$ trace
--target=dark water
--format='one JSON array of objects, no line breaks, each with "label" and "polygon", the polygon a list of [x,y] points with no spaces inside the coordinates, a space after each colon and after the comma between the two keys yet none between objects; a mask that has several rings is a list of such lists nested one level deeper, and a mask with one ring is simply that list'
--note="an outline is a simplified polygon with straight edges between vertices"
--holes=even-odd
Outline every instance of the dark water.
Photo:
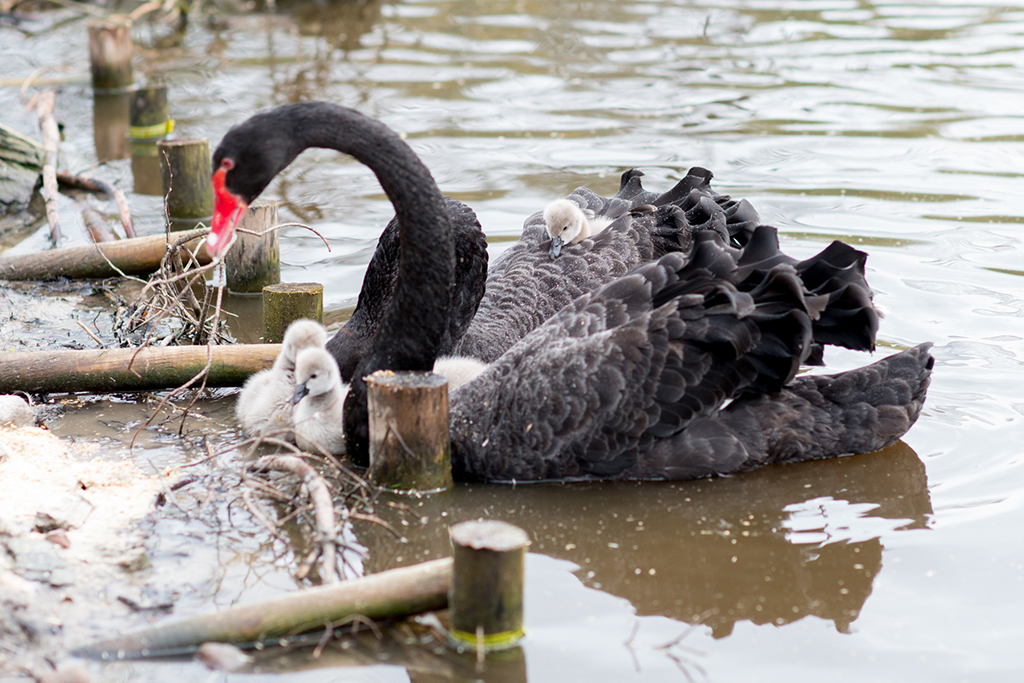
[{"label": "dark water", "polygon": [[[838,237],[869,252],[869,279],[885,309],[876,356],[923,341],[935,342],[936,372],[923,416],[901,444],[880,454],[764,470],[737,478],[692,483],[522,487],[466,487],[421,503],[427,523],[404,529],[407,545],[360,528],[369,571],[446,554],[445,524],[478,515],[506,519],[529,530],[527,636],[520,659],[477,673],[461,664],[388,653],[396,664],[357,669],[335,667],[368,660],[334,654],[312,664],[295,655],[287,681],[483,678],[498,680],[691,680],[1010,681],[1024,671],[1024,460],[1022,456],[1024,297],[1022,254],[1024,5],[959,2],[869,2],[846,0],[771,2],[442,2],[279,3],[278,13],[221,14],[218,23],[196,19],[177,43],[165,25],[137,25],[137,71],[167,80],[179,133],[217,140],[233,124],[271,105],[317,97],[357,108],[404,132],[446,193],[472,204],[498,251],[529,214],[581,184],[609,194],[626,167],[642,168],[648,188],[665,188],[694,164],[714,170],[717,190],[750,199],[793,256],[806,257]],[[303,155],[267,192],[282,202],[282,217],[309,223],[329,238],[331,252],[301,228],[287,231],[282,241],[285,280],[324,282],[326,305],[336,311],[352,304],[377,236],[392,211],[367,169],[334,153],[315,151]],[[237,518],[213,534],[202,520],[149,521],[156,566],[140,580],[166,588],[186,584],[174,614],[190,614],[291,589],[287,554],[260,539],[260,527]],[[64,166],[81,171],[109,152],[96,147],[83,22],[67,12],[41,12],[18,28],[0,27],[3,78],[19,81],[39,66],[62,66],[58,113],[65,123]],[[111,680],[199,678],[204,671],[195,664],[134,664],[96,670]],[[2,119],[27,133],[36,128],[13,87],[0,88]],[[150,232],[160,229],[159,199],[130,193],[139,223]],[[169,465],[192,452],[169,437],[150,444],[147,455]],[[204,428],[222,442],[235,438],[224,397]],[[79,436],[104,404],[89,403],[54,430]],[[131,164],[120,159],[94,171],[132,190]],[[844,370],[870,361],[861,353],[829,351],[829,366]],[[67,243],[82,243],[73,202],[64,199]],[[95,436],[122,454],[125,429]],[[27,252],[46,247],[40,231],[12,251]]]}]

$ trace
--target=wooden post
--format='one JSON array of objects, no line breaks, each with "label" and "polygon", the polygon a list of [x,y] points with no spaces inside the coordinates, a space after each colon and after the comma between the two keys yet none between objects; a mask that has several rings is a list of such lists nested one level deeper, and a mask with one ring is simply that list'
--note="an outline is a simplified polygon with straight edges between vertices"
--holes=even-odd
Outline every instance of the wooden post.
[{"label": "wooden post", "polygon": [[88,28],[93,89],[97,91],[125,91],[133,82],[131,62],[132,53],[131,20],[125,16],[90,20],[87,24]]},{"label": "wooden post", "polygon": [[402,491],[435,491],[452,487],[451,453],[449,433],[447,380],[443,376],[427,372],[406,372],[378,371],[367,377],[369,424],[369,479],[380,487]]},{"label": "wooden post", "polygon": [[136,89],[130,95],[130,124],[129,135],[133,141],[155,142],[170,133],[173,128],[173,123],[170,119],[169,107],[166,85],[148,85]]},{"label": "wooden post", "polygon": [[295,319],[306,318],[323,324],[323,285],[319,283],[285,283],[270,285],[263,288],[263,339],[265,343],[282,343],[285,330]]},{"label": "wooden post", "polygon": [[449,635],[451,645],[461,650],[475,650],[479,653],[513,648],[523,635],[523,588],[525,565],[525,550],[530,540],[523,530],[511,524],[495,520],[479,520],[457,524],[449,529],[454,558],[453,578],[449,592],[450,626]]},{"label": "wooden post", "polygon": [[[233,294],[261,293],[266,285],[274,285],[280,282],[280,254],[277,230],[271,230],[278,222],[278,208],[276,200],[257,199],[249,207],[238,227],[234,244],[224,257],[228,290]],[[258,234],[246,234],[243,230],[248,230]],[[206,185],[211,186],[207,178]]]},{"label": "wooden post", "polygon": [[212,174],[209,141],[205,139],[182,138],[175,140],[165,140],[158,142],[163,188],[171,230],[193,229],[199,222],[210,222],[213,211],[213,191],[210,179]]}]

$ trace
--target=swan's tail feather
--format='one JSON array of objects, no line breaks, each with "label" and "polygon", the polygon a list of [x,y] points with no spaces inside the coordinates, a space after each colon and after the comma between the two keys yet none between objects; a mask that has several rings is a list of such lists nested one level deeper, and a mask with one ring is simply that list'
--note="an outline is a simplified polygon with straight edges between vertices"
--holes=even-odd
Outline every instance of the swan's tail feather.
[{"label": "swan's tail feather", "polygon": [[896,442],[909,430],[921,413],[930,381],[934,360],[926,343],[864,367],[834,375],[800,378],[780,392],[735,400],[718,414],[695,420],[674,437],[656,443],[647,457],[638,461],[628,476],[635,478],[689,479],[747,471],[763,465],[796,462],[878,451]]},{"label": "swan's tail feather", "polygon": [[726,195],[716,195],[715,200],[722,209],[726,219],[726,226],[733,245],[743,247],[748,243],[756,228],[761,225],[759,214],[750,202],[745,199],[737,201]]},{"label": "swan's tail feather", "polygon": [[765,460],[750,462],[751,466],[769,463],[795,462],[847,454],[873,452],[893,444],[907,432],[920,415],[930,382],[934,359],[929,351],[931,344],[926,343],[886,358],[868,366],[833,375],[813,376],[798,379],[778,394],[733,402],[721,415],[728,422],[755,422],[764,442]]}]

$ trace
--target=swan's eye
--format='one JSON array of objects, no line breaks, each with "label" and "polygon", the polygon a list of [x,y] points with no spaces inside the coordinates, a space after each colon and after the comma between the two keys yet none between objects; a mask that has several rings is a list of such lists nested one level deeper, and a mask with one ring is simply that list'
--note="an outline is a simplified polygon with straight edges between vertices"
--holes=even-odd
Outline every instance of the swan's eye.
[{"label": "swan's eye", "polygon": [[235,162],[230,158],[223,158],[220,164],[220,168],[224,169],[225,171],[229,171],[234,168]]}]

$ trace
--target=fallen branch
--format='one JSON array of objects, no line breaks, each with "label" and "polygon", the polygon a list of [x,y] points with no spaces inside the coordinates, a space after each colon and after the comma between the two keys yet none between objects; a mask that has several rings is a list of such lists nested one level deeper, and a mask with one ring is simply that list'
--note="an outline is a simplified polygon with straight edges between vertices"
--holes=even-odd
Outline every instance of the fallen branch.
[{"label": "fallen branch", "polygon": [[131,658],[166,656],[194,651],[200,644],[208,642],[247,643],[277,639],[351,620],[355,616],[378,620],[403,617],[446,607],[453,563],[451,558],[444,558],[344,582],[293,592],[275,599],[225,609],[213,614],[202,615],[89,644],[77,649],[73,654],[103,658]]},{"label": "fallen branch", "polygon": [[86,205],[82,207],[82,215],[85,226],[91,241],[95,243],[110,242],[115,240],[116,236],[101,214],[96,209]]},{"label": "fallen branch", "polygon": [[22,391],[32,393],[73,392],[107,392],[168,389],[178,387],[192,379],[210,362],[207,386],[240,386],[249,375],[271,366],[282,346],[272,344],[220,346],[185,346],[84,350],[62,350],[0,354],[0,394]]},{"label": "fallen branch", "polygon": [[[0,280],[50,280],[59,277],[76,278],[100,278],[131,274],[148,274],[158,270],[167,249],[168,238],[161,234],[88,246],[57,249],[21,256],[0,258]],[[176,241],[185,238],[197,240],[209,233],[205,228],[171,235]],[[199,263],[207,264],[212,262],[204,247],[199,249],[197,256]],[[191,243],[193,250],[198,243]]]},{"label": "fallen branch", "polygon": [[273,470],[286,472],[300,476],[313,506],[322,563],[321,580],[324,584],[337,582],[336,563],[336,544],[337,532],[334,515],[334,507],[330,491],[324,480],[314,468],[300,458],[293,456],[263,456],[249,467],[252,471]]},{"label": "fallen branch", "polygon": [[102,194],[117,205],[122,225],[128,238],[136,237],[133,222],[124,192],[103,180],[63,172],[57,174],[57,181],[63,187],[88,191]]},{"label": "fallen branch", "polygon": [[56,245],[61,235],[58,202],[58,187],[56,175],[56,165],[59,147],[59,130],[53,115],[55,104],[55,93],[51,90],[39,92],[30,102],[28,106],[35,109],[39,120],[43,145],[47,152],[47,156],[42,171],[43,182],[42,190],[47,218],[50,226],[52,243]]}]

